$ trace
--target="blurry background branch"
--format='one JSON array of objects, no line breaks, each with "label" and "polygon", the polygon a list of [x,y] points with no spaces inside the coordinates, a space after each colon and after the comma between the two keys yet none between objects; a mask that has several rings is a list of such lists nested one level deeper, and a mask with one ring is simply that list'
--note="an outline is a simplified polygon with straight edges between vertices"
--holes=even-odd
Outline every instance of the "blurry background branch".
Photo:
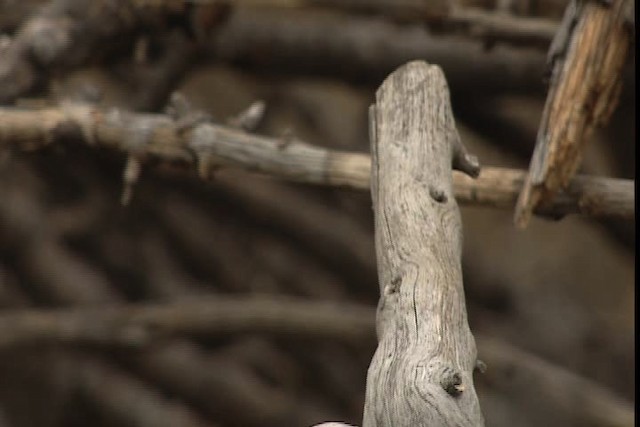
[{"label": "blurry background branch", "polygon": [[[335,76],[372,83],[378,82],[398,66],[412,59],[420,58],[440,64],[447,74],[454,93],[540,90],[545,69],[545,52],[500,45],[489,48],[487,43],[509,30],[546,27],[544,47],[548,45],[555,30],[551,24],[508,23],[510,19],[518,19],[513,15],[481,12],[475,8],[452,9],[442,13],[409,14],[413,16],[433,16],[454,26],[468,28],[474,37],[463,37],[428,29],[424,24],[389,22],[385,15],[357,16],[346,14],[307,12],[305,8],[252,7],[236,6],[228,18],[228,7],[236,2],[206,2],[193,4],[180,1],[123,1],[130,10],[130,20],[124,12],[112,16],[108,13],[100,15],[100,22],[93,25],[84,23],[107,5],[100,1],[90,8],[77,5],[71,0],[56,0],[31,19],[7,45],[0,66],[0,103],[7,103],[29,92],[38,82],[45,83],[51,71],[61,72],[91,60],[108,58],[109,51],[97,51],[90,47],[110,40],[121,49],[131,50],[141,25],[147,33],[154,34],[178,25],[198,34],[202,54],[252,67],[262,72],[273,70]],[[70,24],[59,28],[55,23],[70,14],[69,9],[74,10]],[[473,64],[475,78],[471,81],[467,78],[468,64]],[[478,40],[474,30],[487,35],[488,40]],[[491,25],[501,23],[508,28],[491,30]],[[383,2],[392,9],[404,7],[391,3]],[[40,58],[39,45],[46,54],[46,58]],[[629,85],[636,82],[627,72]],[[47,47],[59,39],[60,46]],[[80,43],[82,49],[67,49]],[[52,28],[64,33],[51,34]]]},{"label": "blurry background branch", "polygon": [[139,305],[42,311],[5,312],[0,315],[0,347],[49,343],[63,343],[115,345],[136,347],[145,346],[157,340],[183,335],[200,336],[226,335],[250,332],[272,335],[310,337],[320,339],[347,340],[373,338],[371,323],[374,309],[368,306],[352,304],[268,296],[243,297],[237,298],[219,296],[152,305]]},{"label": "blurry background branch", "polygon": [[[544,53],[537,50],[498,46],[488,51],[482,42],[453,35],[434,35],[423,25],[394,23],[379,17],[321,14],[309,14],[295,9],[286,13],[271,9],[238,8],[232,15],[208,48],[211,55],[265,72],[272,70],[287,70],[294,73],[334,76],[373,83],[379,82],[395,68],[412,59],[421,58],[441,65],[453,90],[474,92],[541,89],[545,60]],[[469,80],[467,75],[469,63],[473,67],[475,79]]]},{"label": "blurry background branch", "polygon": [[554,365],[532,354],[491,338],[481,337],[478,341],[479,357],[487,361],[488,366],[485,374],[489,383],[505,390],[514,387],[514,382],[526,383],[528,387],[538,389],[541,393],[528,403],[532,407],[553,405],[559,413],[566,414],[573,412],[574,408],[581,406],[579,423],[603,427],[630,426],[633,422],[635,416],[630,404],[614,395],[608,390],[559,366]]},{"label": "blurry background branch", "polygon": [[454,2],[436,1],[426,2],[418,0],[377,0],[373,1],[353,0],[343,1],[337,0],[230,0],[229,3],[244,6],[277,6],[289,8],[319,7],[331,10],[337,9],[349,12],[373,13],[387,17],[397,19],[401,22],[415,22],[434,26],[438,30],[460,31],[470,36],[479,38],[491,43],[496,41],[517,44],[538,46],[544,48],[548,47],[558,26],[557,22],[549,19],[518,16],[502,11],[489,11],[476,7],[461,7]]},{"label": "blurry background branch", "polygon": [[[160,305],[148,304],[107,308],[91,308],[44,310],[27,309],[4,314],[0,317],[1,347],[21,345],[86,344],[136,348],[141,349],[180,334],[207,336],[253,332],[296,336],[316,339],[370,341],[375,340],[375,309],[368,305],[324,303],[300,299],[264,297],[234,298],[217,297],[194,301],[183,301]],[[634,413],[632,405],[602,387],[563,368],[552,364],[532,354],[492,338],[481,336],[477,338],[480,359],[488,365],[485,373],[488,383],[500,389],[511,390],[518,385],[511,384],[512,377],[534,389],[537,398],[527,404],[533,407],[542,403],[566,415],[572,413],[575,407],[580,407],[581,422],[596,426],[627,426],[633,422]],[[145,393],[133,380],[108,374],[110,367],[87,359],[80,363],[83,388],[88,392],[103,395],[102,389],[108,384],[107,390],[120,390],[107,400],[97,399],[108,405],[117,405],[115,396],[136,394],[138,399]],[[169,419],[180,416],[180,410],[176,407]]]},{"label": "blurry background branch", "polygon": [[[98,59],[106,59],[122,53],[123,50],[131,49],[132,41],[145,32],[157,34],[168,29],[181,19],[187,20],[184,25],[188,25],[188,18],[182,17],[187,6],[177,2],[141,2],[126,0],[99,0],[88,3],[81,0],[55,0],[44,5],[24,22],[14,38],[8,38],[0,50],[0,104],[10,103],[48,80],[53,74]],[[228,8],[212,4],[207,12],[211,15],[206,32],[224,17]]]}]

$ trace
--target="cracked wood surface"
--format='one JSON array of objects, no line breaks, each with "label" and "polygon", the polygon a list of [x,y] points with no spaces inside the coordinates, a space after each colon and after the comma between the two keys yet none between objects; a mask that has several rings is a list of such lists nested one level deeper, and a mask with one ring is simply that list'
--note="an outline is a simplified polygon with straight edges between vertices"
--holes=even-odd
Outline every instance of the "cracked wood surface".
[{"label": "cracked wood surface", "polygon": [[462,149],[452,114],[446,80],[440,67],[416,61],[403,65],[387,78],[377,92],[375,106],[371,108],[370,123],[372,154],[372,175],[371,184],[375,222],[375,234],[380,292],[376,323],[378,346],[368,371],[363,426],[368,427],[395,426],[483,426],[484,422],[472,378],[476,363],[476,345],[468,325],[461,270],[462,235],[460,213],[453,194],[452,165],[474,176],[479,172],[477,162]]}]

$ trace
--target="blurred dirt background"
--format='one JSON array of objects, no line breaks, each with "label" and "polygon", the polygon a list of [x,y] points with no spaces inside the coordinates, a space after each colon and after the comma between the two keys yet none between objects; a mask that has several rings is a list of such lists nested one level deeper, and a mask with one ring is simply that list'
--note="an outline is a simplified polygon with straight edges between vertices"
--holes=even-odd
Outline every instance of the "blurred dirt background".
[{"label": "blurred dirt background", "polygon": [[[120,206],[123,154],[70,143],[30,153],[12,152],[0,165],[0,310],[6,312],[28,308],[186,300],[210,294],[285,294],[320,300],[359,302],[374,307],[378,298],[370,195],[366,192],[292,184],[225,168],[205,183],[196,174],[160,165],[145,167],[128,207]],[[487,41],[476,36],[380,14],[351,12],[339,7],[328,10],[236,7],[209,33],[196,32],[208,16],[196,9],[137,34],[110,40],[77,63],[52,66],[47,78],[7,104],[30,105],[101,93],[100,104],[140,111],[162,111],[174,89],[223,124],[259,98],[267,103],[266,115],[255,132],[275,136],[289,133],[310,143],[342,150],[368,152],[367,108],[384,76],[410,58],[442,63],[451,88],[453,108],[463,142],[484,164],[527,169],[546,93],[542,77],[546,47]],[[622,426],[635,401],[634,326],[635,224],[571,216],[558,221],[536,218],[525,232],[513,227],[513,212],[462,205],[464,232],[463,268],[471,329],[475,334],[499,343],[492,354],[478,356],[489,365],[486,373],[475,378],[487,426]],[[222,338],[184,337],[138,349],[59,345],[0,348],[0,427],[55,426],[307,426],[327,420],[361,423],[367,366],[375,348],[373,341],[351,342],[238,334]],[[631,58],[620,104],[610,124],[589,142],[581,173],[635,179],[635,57]],[[463,1],[463,5],[494,12],[559,21],[567,1],[530,1]],[[48,1],[0,1],[0,30],[5,50],[24,23]],[[499,65],[484,64],[499,55]]]}]

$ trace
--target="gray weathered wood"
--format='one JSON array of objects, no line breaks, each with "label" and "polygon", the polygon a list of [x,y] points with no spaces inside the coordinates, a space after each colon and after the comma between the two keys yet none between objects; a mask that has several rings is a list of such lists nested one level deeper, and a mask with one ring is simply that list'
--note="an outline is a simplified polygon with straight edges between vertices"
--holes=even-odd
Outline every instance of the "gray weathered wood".
[{"label": "gray weathered wood", "polygon": [[460,213],[453,195],[452,166],[475,176],[480,171],[476,160],[462,149],[452,114],[446,80],[440,67],[415,61],[402,66],[387,78],[377,92],[375,105],[371,110],[372,179],[371,183],[375,220],[376,249],[381,297],[378,306],[376,326],[379,343],[368,372],[363,427],[484,426],[472,376],[476,364],[476,346],[467,321],[461,266],[462,239]]}]

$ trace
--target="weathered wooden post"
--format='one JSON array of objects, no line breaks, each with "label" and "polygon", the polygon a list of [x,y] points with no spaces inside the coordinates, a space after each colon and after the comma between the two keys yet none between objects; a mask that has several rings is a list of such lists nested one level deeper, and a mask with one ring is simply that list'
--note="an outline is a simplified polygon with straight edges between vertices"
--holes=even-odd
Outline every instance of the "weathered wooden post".
[{"label": "weathered wooden post", "polygon": [[416,60],[399,68],[388,77],[377,91],[375,105],[370,108],[370,135],[372,151],[372,177],[371,188],[375,218],[375,237],[380,289],[381,294],[377,314],[378,346],[368,371],[363,427],[406,427],[483,426],[484,422],[471,376],[477,363],[475,342],[468,325],[461,268],[462,235],[460,213],[452,191],[452,169],[456,168],[476,177],[479,172],[478,161],[464,150],[455,127],[446,80],[440,67]]}]

